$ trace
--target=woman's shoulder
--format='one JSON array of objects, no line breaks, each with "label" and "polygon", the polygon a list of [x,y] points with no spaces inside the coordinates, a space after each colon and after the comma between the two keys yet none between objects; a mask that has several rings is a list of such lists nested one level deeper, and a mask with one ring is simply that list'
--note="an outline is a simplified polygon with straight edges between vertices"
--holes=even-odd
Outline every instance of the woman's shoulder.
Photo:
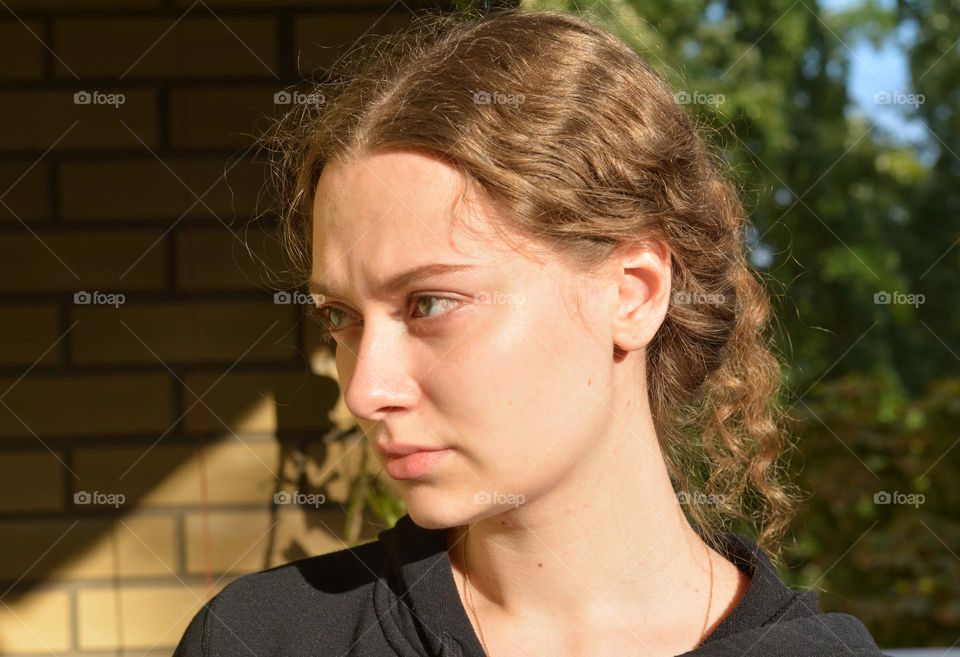
[{"label": "woman's shoulder", "polygon": [[847,655],[862,657],[883,657],[881,652],[865,625],[853,615],[823,611],[818,592],[812,589],[795,590],[784,581],[766,553],[751,539],[741,534],[729,532],[720,536],[723,555],[750,577],[750,583],[731,611],[708,636],[700,647],[681,656],[707,657],[737,654],[775,654],[787,657],[829,657]]},{"label": "woman's shoulder", "polygon": [[353,617],[360,621],[372,598],[371,589],[384,574],[386,555],[379,540],[293,561],[239,577],[225,586],[196,612],[178,644],[174,657],[205,657],[209,655],[253,653],[259,655],[282,653],[292,655],[308,650],[309,646],[303,644],[304,629],[318,636]]},{"label": "woman's shoulder", "polygon": [[321,597],[354,591],[372,583],[382,574],[386,556],[381,543],[375,540],[363,544],[296,560],[242,576],[228,584],[215,598],[222,605],[236,599],[273,599],[276,595],[288,600],[292,596]]}]

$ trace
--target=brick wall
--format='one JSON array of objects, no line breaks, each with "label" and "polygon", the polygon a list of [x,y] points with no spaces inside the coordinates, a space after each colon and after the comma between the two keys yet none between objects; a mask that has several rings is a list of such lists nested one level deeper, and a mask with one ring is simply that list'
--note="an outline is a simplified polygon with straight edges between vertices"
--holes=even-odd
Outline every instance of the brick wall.
[{"label": "brick wall", "polygon": [[[168,655],[199,605],[236,576],[304,556],[340,549],[349,472],[358,469],[362,442],[328,438],[350,424],[329,365],[297,306],[275,303],[268,273],[280,262],[274,227],[258,203],[264,172],[249,147],[266,117],[279,110],[273,93],[331,64],[361,33],[397,30],[420,5],[410,2],[288,0],[7,0],[0,18],[0,245],[0,535],[0,655]],[[322,492],[326,501],[313,506],[273,503],[277,491]],[[373,539],[380,527],[368,517],[362,539]]]}]

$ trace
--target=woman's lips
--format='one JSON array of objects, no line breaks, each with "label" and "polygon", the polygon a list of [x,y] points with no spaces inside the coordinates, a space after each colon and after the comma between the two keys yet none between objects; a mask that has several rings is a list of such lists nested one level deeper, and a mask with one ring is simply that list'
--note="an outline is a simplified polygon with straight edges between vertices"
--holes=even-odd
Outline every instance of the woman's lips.
[{"label": "woman's lips", "polygon": [[444,460],[452,454],[453,450],[448,448],[439,450],[419,451],[404,455],[385,455],[385,469],[390,477],[397,480],[406,480],[418,478],[430,472]]}]

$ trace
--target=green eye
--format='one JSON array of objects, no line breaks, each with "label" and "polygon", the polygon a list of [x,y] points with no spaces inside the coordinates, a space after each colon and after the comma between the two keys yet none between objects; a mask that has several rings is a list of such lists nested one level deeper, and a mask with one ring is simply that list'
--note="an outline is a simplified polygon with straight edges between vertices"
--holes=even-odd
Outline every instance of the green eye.
[{"label": "green eye", "polygon": [[326,320],[329,328],[335,330],[342,328],[337,322],[335,318],[337,313],[343,313],[343,311],[336,307],[326,307],[321,309],[321,317]]},{"label": "green eye", "polygon": [[336,306],[326,305],[313,308],[312,316],[317,321],[324,331],[323,336],[323,340],[327,342],[334,341],[333,334],[345,328],[349,327],[349,313]]},{"label": "green eye", "polygon": [[[437,304],[433,303],[437,301],[455,302],[455,300],[443,297],[425,296],[415,298],[415,306],[418,311],[421,311],[425,306],[429,307]],[[431,319],[425,311],[421,316],[425,319]]]},{"label": "green eye", "polygon": [[[436,306],[441,302],[451,309],[463,304],[460,300],[446,297],[426,295],[411,295],[408,300],[407,309],[413,308],[417,314],[411,318],[427,324],[442,321],[449,312],[436,312],[432,315],[429,314],[430,308]],[[331,342],[335,341],[334,334],[343,329],[350,327],[350,313],[336,306],[328,305],[313,308],[313,315],[325,331],[324,340]]]}]

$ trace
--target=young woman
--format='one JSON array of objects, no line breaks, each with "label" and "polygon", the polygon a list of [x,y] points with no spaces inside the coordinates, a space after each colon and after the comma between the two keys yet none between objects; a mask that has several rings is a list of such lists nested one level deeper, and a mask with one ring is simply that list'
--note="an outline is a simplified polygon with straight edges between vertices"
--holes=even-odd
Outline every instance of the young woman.
[{"label": "young woman", "polygon": [[[796,504],[779,459],[786,443],[776,402],[781,367],[767,345],[768,302],[744,255],[745,215],[717,154],[706,145],[667,84],[626,44],[583,18],[556,13],[507,11],[477,18],[431,16],[340,68],[318,97],[285,116],[273,134],[286,246],[318,302],[316,318],[330,334],[346,404],[377,449],[409,512],[372,542],[242,577],[214,598],[194,617],[175,655],[367,655],[499,657],[540,656],[881,655],[859,619],[820,610],[816,593],[790,591],[772,565]],[[726,529],[732,522],[762,520],[757,542]]]}]

